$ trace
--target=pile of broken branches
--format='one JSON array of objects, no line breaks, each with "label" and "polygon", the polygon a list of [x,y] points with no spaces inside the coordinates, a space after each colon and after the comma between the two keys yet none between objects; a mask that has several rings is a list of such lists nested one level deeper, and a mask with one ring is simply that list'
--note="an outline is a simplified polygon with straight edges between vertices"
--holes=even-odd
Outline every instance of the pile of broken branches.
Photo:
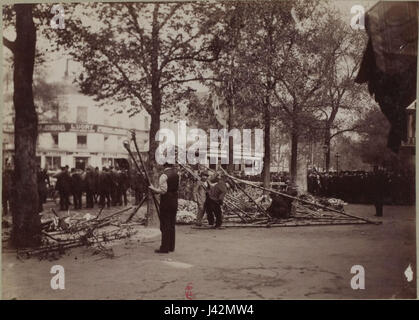
[{"label": "pile of broken branches", "polygon": [[[117,240],[129,238],[138,232],[133,226],[136,225],[144,224],[145,220],[135,223],[131,223],[132,216],[137,212],[138,207],[128,207],[101,218],[103,207],[96,216],[87,214],[81,218],[61,217],[52,208],[51,210],[54,215],[52,219],[42,222],[42,245],[36,248],[22,249],[18,250],[17,254],[19,258],[29,258],[35,256],[41,259],[55,259],[66,252],[67,249],[84,246],[95,248],[94,254],[102,254],[108,257],[113,257],[113,250],[105,245]],[[122,220],[121,214],[133,210],[128,219]]]}]

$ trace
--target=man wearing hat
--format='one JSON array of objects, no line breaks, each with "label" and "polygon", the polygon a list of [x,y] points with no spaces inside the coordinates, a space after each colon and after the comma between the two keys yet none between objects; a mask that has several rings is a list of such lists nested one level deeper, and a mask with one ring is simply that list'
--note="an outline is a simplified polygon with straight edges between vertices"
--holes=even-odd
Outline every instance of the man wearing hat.
[{"label": "man wearing hat", "polygon": [[212,225],[214,224],[214,214],[215,216],[215,228],[220,228],[222,224],[222,211],[221,207],[223,203],[224,197],[227,192],[227,187],[224,175],[219,175],[217,174],[210,179],[211,182],[216,182],[215,185],[211,185],[208,195],[206,210],[207,210],[207,216],[209,224]]},{"label": "man wearing hat", "polygon": [[208,177],[208,173],[204,171],[204,172],[198,174],[200,178],[200,181],[196,181],[193,191],[193,200],[197,203],[198,209],[196,223],[197,227],[202,225],[202,219],[204,215],[206,210],[205,206],[206,204],[207,194],[207,190],[209,190],[209,186],[207,182]]}]

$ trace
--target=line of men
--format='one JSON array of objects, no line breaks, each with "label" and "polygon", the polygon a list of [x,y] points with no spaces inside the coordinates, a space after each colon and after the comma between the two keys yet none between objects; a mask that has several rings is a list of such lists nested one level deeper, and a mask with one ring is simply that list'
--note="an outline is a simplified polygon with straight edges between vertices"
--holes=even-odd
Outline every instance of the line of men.
[{"label": "line of men", "polygon": [[60,210],[68,210],[70,205],[70,198],[72,195],[74,210],[82,209],[82,197],[85,192],[86,198],[86,208],[93,208],[96,203],[101,207],[105,207],[128,205],[128,200],[127,193],[130,187],[134,191],[135,197],[135,203],[138,204],[144,195],[146,186],[140,174],[132,173],[131,177],[128,171],[129,170],[111,167],[104,167],[101,172],[98,168],[88,167],[85,171],[72,168],[70,172],[68,165],[61,168],[61,172],[55,175],[57,179],[55,189],[58,193],[60,198]]},{"label": "line of men", "polygon": [[384,200],[386,204],[406,205],[410,205],[414,204],[415,198],[415,179],[414,174],[410,174],[405,172],[382,171],[383,179],[377,179],[377,175],[375,172],[353,171],[347,171],[338,173],[324,173],[310,172],[307,179],[308,187],[308,191],[314,195],[326,197],[335,197],[351,203],[372,203],[374,199],[374,195],[375,191],[380,190],[384,195]]}]

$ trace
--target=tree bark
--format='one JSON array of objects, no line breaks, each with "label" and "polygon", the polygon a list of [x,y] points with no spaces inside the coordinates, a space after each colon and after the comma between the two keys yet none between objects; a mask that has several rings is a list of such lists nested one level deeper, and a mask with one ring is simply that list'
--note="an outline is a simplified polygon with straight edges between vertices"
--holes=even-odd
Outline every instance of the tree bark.
[{"label": "tree bark", "polygon": [[263,169],[262,174],[263,180],[263,184],[265,188],[271,187],[270,186],[270,175],[271,153],[270,138],[271,126],[271,117],[269,105],[269,100],[268,100],[264,107],[264,146]]},{"label": "tree bark", "polygon": [[[234,140],[232,136],[229,136],[228,153],[229,162],[227,167],[227,171],[231,174],[234,170],[234,153],[233,144]],[[232,130],[233,126],[234,118],[233,120],[234,108],[233,99],[227,99],[228,107],[228,116],[227,129],[229,133]]]},{"label": "tree bark", "polygon": [[298,148],[298,130],[295,124],[292,125],[291,138],[291,154],[290,169],[291,181],[292,183],[296,183],[297,175],[297,168],[298,162],[297,164]]},{"label": "tree bark", "polygon": [[36,147],[38,119],[34,103],[32,86],[35,55],[36,31],[33,20],[31,4],[15,4],[14,8],[16,12],[16,36],[14,52],[14,92],[13,99],[15,110],[14,132],[15,142],[15,159],[14,182],[15,190],[12,201],[11,206],[13,216],[12,243],[15,247],[21,247],[36,246],[40,244],[41,236],[40,217],[38,213],[38,199],[36,161]]},{"label": "tree bark", "polygon": [[326,126],[325,131],[324,145],[327,146],[327,149],[325,153],[325,166],[326,172],[329,172],[330,166],[330,146],[331,138],[330,127],[328,126]]},{"label": "tree bark", "polygon": [[[160,122],[162,99],[160,84],[160,77],[158,61],[159,53],[159,31],[158,16],[159,4],[155,4],[153,13],[152,34],[151,70],[152,79],[151,80],[152,107],[149,137],[149,150],[148,169],[150,173],[151,184],[157,185],[159,174],[158,166],[155,157],[155,153],[159,144],[156,140],[156,135],[160,128]],[[146,226],[155,226],[159,223],[157,214],[150,191],[148,195]]]}]

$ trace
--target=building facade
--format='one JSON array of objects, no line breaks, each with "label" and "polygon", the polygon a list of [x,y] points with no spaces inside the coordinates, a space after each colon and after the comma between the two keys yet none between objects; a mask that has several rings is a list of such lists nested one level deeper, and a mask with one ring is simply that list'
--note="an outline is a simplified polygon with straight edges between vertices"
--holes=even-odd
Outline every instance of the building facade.
[{"label": "building facade", "polygon": [[[68,81],[63,81],[65,89],[57,98],[57,105],[44,107],[45,112],[39,113],[39,118],[37,148],[37,160],[40,167],[53,171],[65,166],[82,169],[88,166],[97,167],[124,166],[129,156],[123,145],[124,140],[129,140],[131,136],[130,130],[135,130],[137,141],[141,151],[148,151],[150,117],[147,112],[142,111],[131,117],[123,111],[123,107],[115,105],[101,106],[91,97],[79,93],[76,87]],[[5,103],[5,110],[3,110],[3,161],[13,164],[14,146],[14,115],[12,103]]]}]

